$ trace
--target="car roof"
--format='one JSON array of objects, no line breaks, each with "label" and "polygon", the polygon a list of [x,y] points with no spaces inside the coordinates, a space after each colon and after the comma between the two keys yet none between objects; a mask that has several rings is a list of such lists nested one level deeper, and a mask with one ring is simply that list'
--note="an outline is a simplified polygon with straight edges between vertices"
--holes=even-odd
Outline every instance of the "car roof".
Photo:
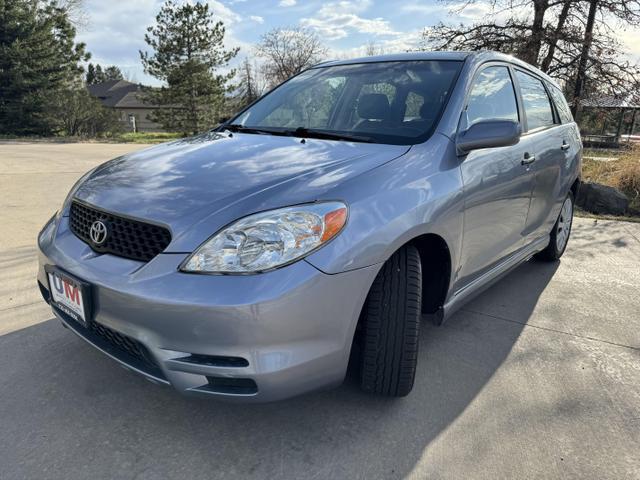
[{"label": "car roof", "polygon": [[447,51],[432,51],[430,52],[409,52],[369,56],[350,59],[336,60],[332,60],[321,63],[315,66],[330,66],[345,65],[363,63],[373,63],[380,62],[401,61],[434,60],[440,60],[444,61],[448,60],[461,61],[465,60],[472,52],[467,52],[455,51],[451,52]]},{"label": "car roof", "polygon": [[425,51],[423,52],[410,52],[380,55],[339,60],[330,60],[316,65],[311,68],[347,65],[363,63],[414,61],[436,60],[445,61],[468,61],[476,64],[480,64],[492,61],[500,61],[509,63],[527,70],[541,77],[556,87],[560,88],[556,81],[537,68],[527,63],[520,60],[513,56],[493,51],[479,51],[475,52],[465,51]]}]

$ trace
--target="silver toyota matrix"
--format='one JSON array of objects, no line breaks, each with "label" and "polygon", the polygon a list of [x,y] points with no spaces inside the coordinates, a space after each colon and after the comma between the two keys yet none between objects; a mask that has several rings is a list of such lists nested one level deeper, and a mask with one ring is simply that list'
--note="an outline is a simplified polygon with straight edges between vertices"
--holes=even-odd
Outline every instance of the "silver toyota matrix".
[{"label": "silver toyota matrix", "polygon": [[540,71],[516,59],[497,53],[430,52],[392,55],[322,63],[286,81],[213,131],[115,158],[84,175],[39,235],[39,288],[63,325],[121,364],[155,382],[173,386],[177,391],[240,401],[273,401],[342,383],[349,363],[358,370],[363,391],[390,396],[406,396],[414,385],[421,317],[440,324],[474,295],[530,257],[555,262],[567,247],[580,174],[582,148],[578,130],[558,84]]}]

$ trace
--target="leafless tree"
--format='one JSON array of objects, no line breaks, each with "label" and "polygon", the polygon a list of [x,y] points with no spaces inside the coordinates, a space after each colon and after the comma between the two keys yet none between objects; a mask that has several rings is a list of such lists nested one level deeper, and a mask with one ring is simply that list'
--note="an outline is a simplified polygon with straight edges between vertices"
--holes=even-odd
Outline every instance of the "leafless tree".
[{"label": "leafless tree", "polygon": [[85,29],[89,24],[89,17],[85,9],[85,0],[54,0],[54,4],[66,12],[70,22],[78,29]]},{"label": "leafless tree", "polygon": [[365,55],[368,56],[372,56],[383,55],[386,51],[374,41],[370,40],[365,46]]},{"label": "leafless tree", "polygon": [[267,88],[265,80],[256,62],[250,62],[249,58],[245,58],[241,66],[238,70],[239,76],[238,89],[236,97],[237,99],[237,110],[253,102],[262,96]]},{"label": "leafless tree", "polygon": [[275,28],[262,36],[256,48],[256,55],[264,59],[264,72],[268,82],[272,86],[282,82],[305,69],[322,60],[327,51],[316,34],[310,30],[300,27],[290,27],[286,28]]},{"label": "leafless tree", "polygon": [[[491,4],[493,9],[486,20],[472,25],[452,25],[440,24],[424,30],[422,49],[482,50],[489,49],[512,54],[525,61],[540,68],[566,85],[566,91],[572,99],[574,112],[578,113],[581,98],[588,94],[611,95],[617,96],[637,94],[640,77],[640,68],[628,61],[623,53],[625,49],[616,38],[616,33],[610,25],[632,25],[640,22],[640,0],[493,0]],[[494,19],[498,13],[509,14],[507,20],[499,22]],[[470,0],[463,8],[476,0]]]},{"label": "leafless tree", "polygon": [[570,11],[571,8],[575,2],[575,0],[564,0],[562,4],[561,10],[557,18],[556,25],[548,29],[547,40],[548,48],[540,64],[541,69],[546,72],[548,71],[554,59],[558,43],[562,38],[565,33],[565,28]]},{"label": "leafless tree", "polygon": [[[581,0],[491,0],[489,3],[491,10],[485,21],[477,22],[470,26],[464,25],[452,26],[441,23],[434,27],[425,29],[423,39],[425,44],[433,43],[453,49],[481,50],[490,49],[512,54],[532,65],[539,66],[543,62],[549,63],[553,58],[557,44],[564,34],[565,25],[571,6],[579,4]],[[469,0],[455,10],[458,12],[477,2],[475,0]],[[508,19],[501,22],[495,20],[495,16],[508,14]]]},{"label": "leafless tree", "polygon": [[[587,88],[587,75],[599,69],[611,74],[605,78],[610,88],[613,83],[617,86],[625,80],[631,85],[631,89],[635,96],[638,97],[638,86],[640,86],[640,70],[636,65],[633,71],[629,68],[628,64],[615,58],[608,58],[603,62],[602,57],[596,57],[593,52],[598,50],[598,32],[596,28],[596,16],[600,14],[602,21],[606,16],[613,17],[622,24],[638,25],[640,21],[640,0],[588,0],[588,8],[576,74],[573,96],[573,105],[574,115],[578,118],[581,108],[581,101]],[[613,50],[612,45],[619,46],[613,35],[609,35],[609,51]],[[607,28],[607,24],[603,21],[603,27]]]}]

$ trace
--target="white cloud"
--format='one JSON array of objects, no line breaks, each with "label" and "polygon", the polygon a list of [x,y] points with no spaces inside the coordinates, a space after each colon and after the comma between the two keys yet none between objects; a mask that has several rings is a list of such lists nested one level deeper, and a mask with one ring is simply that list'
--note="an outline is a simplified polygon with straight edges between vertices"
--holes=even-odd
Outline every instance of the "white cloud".
[{"label": "white cloud", "polygon": [[525,18],[529,16],[531,12],[531,7],[526,3],[516,5],[512,8],[500,8],[490,1],[481,0],[476,2],[460,1],[454,1],[446,4],[442,11],[448,12],[448,17],[447,21],[461,22],[466,24],[489,19],[494,22],[504,22],[514,18]]},{"label": "white cloud", "polygon": [[362,0],[350,1],[344,0],[342,1],[326,3],[318,12],[316,16],[309,18],[303,18],[300,23],[304,26],[314,29],[324,38],[331,40],[335,40],[347,37],[350,32],[370,34],[379,36],[390,35],[398,35],[401,33],[392,29],[389,21],[382,18],[364,18],[358,14],[367,10],[371,4],[371,0]]},{"label": "white cloud", "polygon": [[296,5],[297,1],[298,0],[282,0],[279,2],[279,6],[286,7],[288,7]]},{"label": "white cloud", "polygon": [[[401,36],[397,36],[390,38],[376,39],[373,43],[377,54],[386,54],[401,53],[414,50],[419,46],[422,34],[422,28],[405,32]],[[347,59],[367,56],[367,50],[372,46],[366,43],[355,47],[347,48],[332,48],[329,55],[330,58],[343,59]]]},{"label": "white cloud", "polygon": [[221,2],[216,0],[209,0],[208,4],[210,9],[214,14],[216,20],[222,20],[226,26],[242,21],[242,17]]},{"label": "white cloud", "polygon": [[624,29],[620,30],[618,34],[618,38],[628,50],[628,52],[631,57],[632,61],[640,63],[640,27],[630,27],[632,28]]},{"label": "white cloud", "polygon": [[444,8],[442,4],[431,4],[431,5],[420,3],[414,4],[407,4],[403,5],[400,9],[402,12],[411,13],[426,14],[430,14],[438,12],[443,12]]},{"label": "white cloud", "polygon": [[260,16],[255,15],[251,15],[249,18],[253,21],[257,23],[262,24],[264,23],[264,18]]},{"label": "white cloud", "polygon": [[422,38],[423,29],[419,29],[413,31],[405,32],[400,36],[393,38],[380,41],[380,48],[386,53],[396,53],[409,51],[417,48]]}]

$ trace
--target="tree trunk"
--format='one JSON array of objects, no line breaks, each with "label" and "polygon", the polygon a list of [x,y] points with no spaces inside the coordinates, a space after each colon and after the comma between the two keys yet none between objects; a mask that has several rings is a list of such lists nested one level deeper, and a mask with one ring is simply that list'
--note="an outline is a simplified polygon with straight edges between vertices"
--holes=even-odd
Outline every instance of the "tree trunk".
[{"label": "tree trunk", "polygon": [[540,68],[545,74],[548,70],[554,57],[556,48],[570,9],[573,0],[565,0],[562,9],[558,18],[558,22],[554,31],[554,33],[549,43],[549,48],[546,55],[541,64]]},{"label": "tree trunk", "polygon": [[519,56],[520,59],[534,66],[538,66],[538,59],[544,36],[544,17],[549,5],[547,0],[534,0],[534,18],[531,27],[531,34],[529,38],[525,43],[524,47]]},{"label": "tree trunk", "polygon": [[583,94],[586,77],[586,72],[589,55],[593,39],[593,31],[598,4],[598,0],[589,0],[589,8],[587,21],[585,29],[585,33],[576,77],[576,81],[574,90],[573,107],[572,109],[574,118],[577,122],[581,111],[581,98]]}]

